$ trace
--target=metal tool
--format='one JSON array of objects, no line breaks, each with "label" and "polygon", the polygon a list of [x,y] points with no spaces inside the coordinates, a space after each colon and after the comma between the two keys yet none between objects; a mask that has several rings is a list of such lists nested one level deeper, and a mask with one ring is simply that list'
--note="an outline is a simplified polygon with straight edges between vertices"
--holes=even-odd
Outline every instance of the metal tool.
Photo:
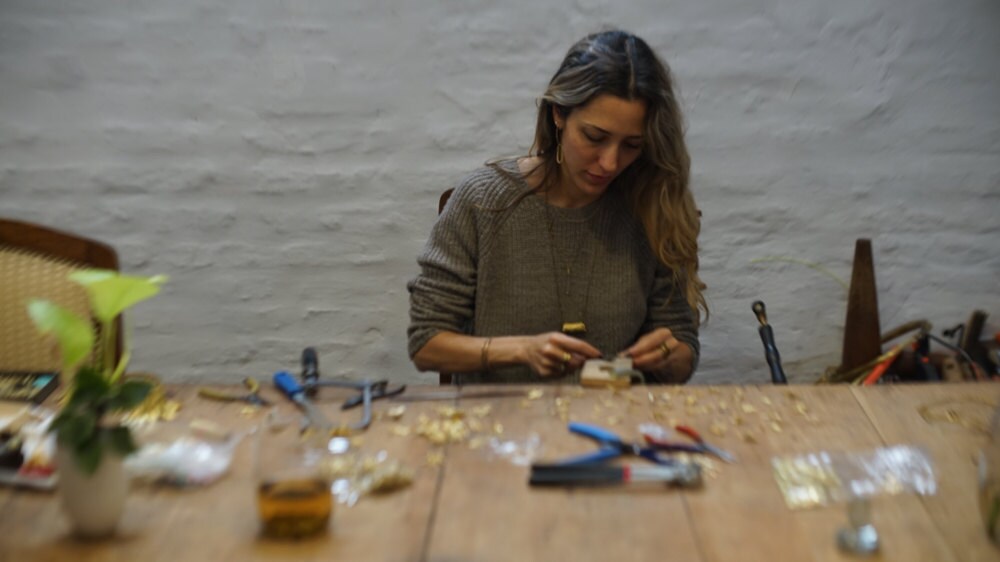
[{"label": "metal tool", "polygon": [[474,399],[484,399],[510,397],[525,397],[529,395],[529,390],[509,389],[485,390],[474,390],[472,391],[459,389],[453,390],[431,391],[424,392],[400,394],[397,393],[392,395],[391,400],[399,402],[444,401],[448,401]]},{"label": "metal tool", "polygon": [[577,465],[553,464],[532,464],[528,483],[533,486],[598,486],[639,482],[662,482],[685,486],[693,486],[701,483],[701,467],[694,463],[678,463],[670,466],[610,465],[593,464]]},{"label": "metal tool", "polygon": [[779,354],[775,344],[773,331],[767,320],[766,310],[764,302],[759,300],[752,303],[752,309],[756,316],[760,324],[759,333],[764,347],[766,360],[770,368],[772,384],[787,384],[787,380],[782,368]]},{"label": "metal tool", "polygon": [[405,391],[406,385],[400,385],[394,388],[389,388],[387,380],[365,380],[361,381],[332,380],[320,381],[314,384],[312,388],[327,387],[347,388],[359,391],[359,395],[348,398],[341,406],[342,410],[350,409],[360,405],[364,405],[361,422],[350,426],[354,429],[363,430],[370,426],[372,419],[372,400],[395,396]]},{"label": "metal tool", "polygon": [[208,399],[219,401],[242,401],[253,405],[262,406],[268,406],[272,403],[259,395],[260,386],[257,380],[252,377],[247,377],[242,380],[244,385],[250,392],[246,394],[236,394],[224,391],[212,389],[204,387],[198,389],[198,396]]},{"label": "metal tool", "polygon": [[970,368],[973,372],[976,379],[982,378],[987,379],[994,368],[990,361],[988,350],[983,344],[981,340],[987,313],[981,310],[974,310],[965,325],[959,345],[964,352],[963,356],[967,356],[971,360]]},{"label": "metal tool", "polygon": [[301,375],[302,387],[306,395],[312,398],[316,397],[320,388],[325,387],[350,388],[359,391],[358,395],[348,399],[342,404],[341,409],[346,410],[360,405],[364,406],[361,422],[349,426],[353,429],[363,430],[370,426],[372,419],[372,401],[397,395],[405,391],[406,385],[400,385],[394,388],[389,388],[387,380],[373,380],[367,379],[360,381],[338,380],[320,380],[317,354],[314,348],[308,347],[303,350],[301,358],[302,370]]},{"label": "metal tool", "polygon": [[568,426],[570,431],[592,439],[598,443],[599,447],[597,451],[563,460],[556,464],[564,466],[581,465],[592,463],[598,463],[623,456],[638,456],[660,465],[671,465],[682,464],[678,460],[667,457],[661,457],[655,447],[645,446],[641,444],[625,442],[617,435],[600,427],[571,421]]},{"label": "metal tool", "polygon": [[699,433],[691,427],[683,425],[677,425],[674,429],[678,432],[692,439],[694,443],[668,441],[657,437],[649,433],[642,433],[647,444],[656,449],[665,451],[686,452],[706,454],[712,455],[728,463],[734,463],[736,460],[732,454],[722,449],[707,443]]},{"label": "metal tool", "polygon": [[301,357],[301,377],[306,394],[310,398],[314,398],[317,393],[317,384],[319,381],[318,357],[315,348],[308,347],[303,350]]},{"label": "metal tool", "polygon": [[[406,390],[406,385],[400,385],[394,388],[388,387],[388,381],[384,380],[376,381],[365,381],[358,383],[356,387],[363,387],[366,383],[371,389],[371,401],[398,396]],[[364,397],[363,393],[360,395],[349,398],[341,405],[341,410],[347,410],[356,407],[364,402]]]},{"label": "metal tool", "polygon": [[286,371],[279,371],[273,375],[273,382],[275,386],[303,411],[308,421],[309,425],[319,430],[328,431],[333,429],[334,425],[306,396],[304,388],[299,385],[291,374]]}]

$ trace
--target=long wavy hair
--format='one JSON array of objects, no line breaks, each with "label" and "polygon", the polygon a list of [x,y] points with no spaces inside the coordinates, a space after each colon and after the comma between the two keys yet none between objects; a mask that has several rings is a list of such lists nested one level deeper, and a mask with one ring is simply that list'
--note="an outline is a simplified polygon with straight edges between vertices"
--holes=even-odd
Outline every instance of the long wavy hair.
[{"label": "long wavy hair", "polygon": [[565,116],[603,93],[627,100],[644,100],[647,106],[641,155],[616,178],[609,188],[623,191],[632,211],[642,224],[650,244],[660,261],[673,271],[676,286],[684,286],[686,299],[700,321],[702,311],[707,321],[709,313],[704,293],[706,286],[699,277],[698,238],[700,230],[700,215],[689,187],[690,158],[685,144],[683,118],[673,89],[670,70],[641,38],[619,29],[590,34],[572,46],[539,101],[537,124],[531,154],[540,158],[541,178],[539,189],[547,189],[560,180],[560,165],[555,161],[558,139],[553,109]]}]

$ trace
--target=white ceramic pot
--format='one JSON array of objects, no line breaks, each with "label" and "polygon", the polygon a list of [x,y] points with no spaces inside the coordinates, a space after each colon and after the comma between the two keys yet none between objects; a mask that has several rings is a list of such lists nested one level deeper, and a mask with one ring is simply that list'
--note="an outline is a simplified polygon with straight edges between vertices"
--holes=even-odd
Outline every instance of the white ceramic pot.
[{"label": "white ceramic pot", "polygon": [[57,490],[64,512],[70,521],[74,534],[84,538],[100,538],[113,534],[122,514],[129,485],[128,475],[123,466],[123,458],[117,454],[106,449],[102,452],[101,461],[96,471],[90,475],[82,473],[70,449],[57,445],[56,456],[56,463],[58,474]]}]

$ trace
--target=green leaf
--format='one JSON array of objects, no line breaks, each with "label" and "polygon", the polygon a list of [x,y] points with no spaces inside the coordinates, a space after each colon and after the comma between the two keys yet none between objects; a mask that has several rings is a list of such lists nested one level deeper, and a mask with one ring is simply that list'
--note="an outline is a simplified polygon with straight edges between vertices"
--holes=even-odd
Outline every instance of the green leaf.
[{"label": "green leaf", "polygon": [[56,436],[59,443],[70,446],[76,449],[94,438],[95,434],[97,419],[93,413],[88,411],[76,412],[64,410],[54,419],[50,430],[56,432]]},{"label": "green leaf", "polygon": [[110,442],[111,448],[122,456],[135,452],[138,448],[133,439],[129,428],[124,426],[117,426],[107,430],[108,437]]},{"label": "green leaf", "polygon": [[75,314],[47,300],[31,299],[28,304],[28,313],[36,327],[42,334],[55,336],[59,346],[64,373],[70,373],[91,351],[94,345],[94,335],[92,325]]},{"label": "green leaf", "polygon": [[100,463],[102,455],[102,446],[101,441],[98,435],[94,435],[91,439],[76,445],[73,450],[75,454],[76,461],[78,465],[85,474],[93,474]]},{"label": "green leaf", "polygon": [[108,392],[111,387],[110,383],[101,371],[89,366],[84,366],[79,369],[74,379],[74,386],[76,391],[85,390],[90,390],[104,394]]},{"label": "green leaf", "polygon": [[104,377],[100,371],[92,367],[84,366],[77,371],[66,408],[84,408],[92,410],[103,405],[115,395],[110,382]]},{"label": "green leaf", "polygon": [[117,272],[112,270],[100,269],[93,268],[95,269],[80,270],[72,272],[68,277],[70,279],[85,287],[94,283],[118,276]]},{"label": "green leaf", "polygon": [[110,279],[118,276],[118,272],[111,269],[100,269],[95,268],[91,269],[82,269],[69,273],[69,279],[85,287],[106,279]]},{"label": "green leaf", "polygon": [[[60,442],[64,442],[64,439],[59,437],[59,434],[67,431],[67,426],[73,423],[74,418],[73,414],[65,410],[58,414],[49,427],[49,431],[56,433]],[[72,440],[66,438],[65,442],[69,444],[73,444]]]},{"label": "green leaf", "polygon": [[166,281],[166,276],[142,277],[121,275],[103,270],[86,270],[70,274],[70,278],[84,286],[90,297],[92,313],[102,324],[109,324],[126,309],[157,294],[160,289],[160,285]]},{"label": "green leaf", "polygon": [[110,409],[127,411],[134,408],[143,402],[152,389],[152,385],[148,381],[128,380],[117,387],[117,394],[110,400],[109,405]]}]

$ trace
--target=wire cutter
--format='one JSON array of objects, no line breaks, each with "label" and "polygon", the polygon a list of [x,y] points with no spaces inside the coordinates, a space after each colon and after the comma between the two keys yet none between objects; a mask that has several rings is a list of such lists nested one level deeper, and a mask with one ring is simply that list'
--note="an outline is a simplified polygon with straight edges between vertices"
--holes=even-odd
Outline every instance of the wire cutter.
[{"label": "wire cutter", "polygon": [[657,448],[623,441],[619,436],[601,427],[575,422],[570,422],[568,427],[571,432],[590,438],[597,442],[599,446],[597,451],[563,460],[556,464],[563,466],[573,466],[604,462],[611,459],[623,456],[638,456],[660,465],[678,465],[678,460],[660,456]]},{"label": "wire cutter", "polygon": [[[365,381],[359,385],[357,383],[354,387],[359,387],[363,390],[366,386],[370,388],[371,396],[371,400],[375,400],[392,397],[403,393],[406,389],[406,385],[400,385],[394,388],[389,388],[387,380],[380,380],[376,381]],[[342,404],[341,409],[345,410],[353,408],[364,403],[364,391],[356,396],[349,398]],[[318,383],[321,385],[325,383]]]},{"label": "wire cutter", "polygon": [[258,406],[268,406],[272,403],[259,395],[260,387],[258,381],[252,377],[247,377],[242,380],[244,385],[250,392],[246,394],[235,394],[223,391],[206,388],[198,388],[198,395],[204,398],[213,400],[230,402],[235,401],[241,401]]},{"label": "wire cutter", "polygon": [[708,454],[712,455],[728,463],[735,463],[735,457],[730,453],[706,442],[698,432],[689,426],[682,425],[675,426],[676,431],[692,439],[695,443],[687,443],[670,441],[658,438],[650,433],[643,433],[643,437],[648,445],[656,450]]}]

